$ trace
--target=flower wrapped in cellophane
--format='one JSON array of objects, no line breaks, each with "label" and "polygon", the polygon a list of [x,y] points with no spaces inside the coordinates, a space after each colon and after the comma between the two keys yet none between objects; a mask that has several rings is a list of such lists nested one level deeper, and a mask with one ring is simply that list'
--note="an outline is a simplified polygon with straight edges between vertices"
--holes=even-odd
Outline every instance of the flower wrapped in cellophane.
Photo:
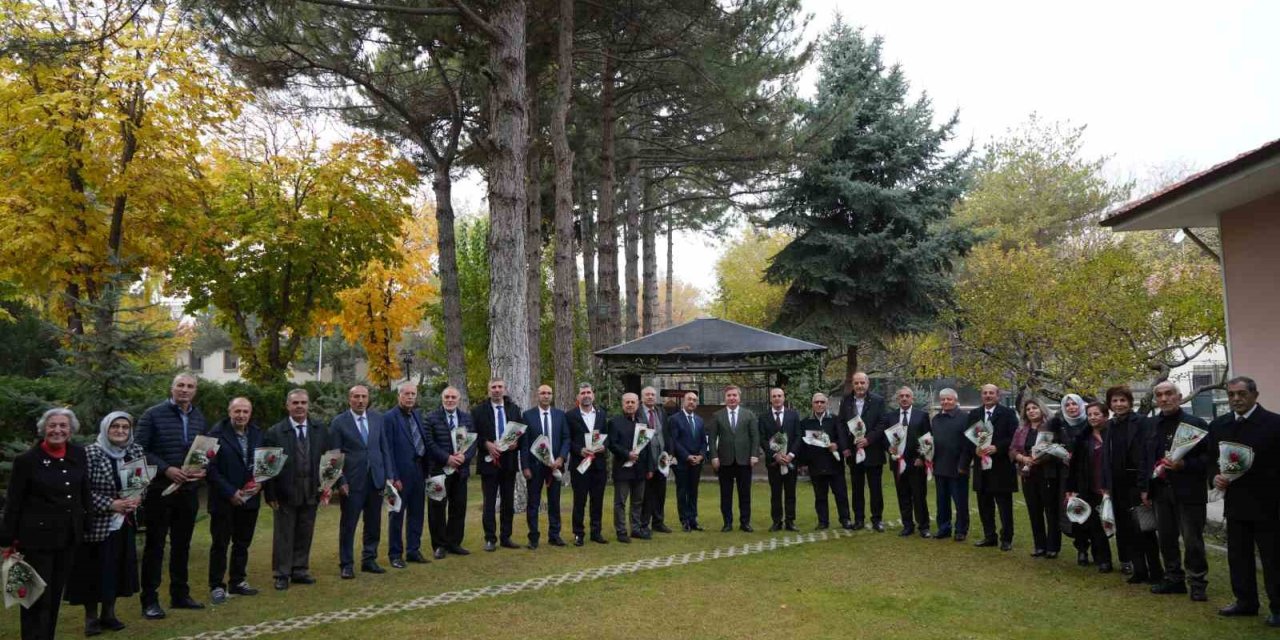
[{"label": "flower wrapped in cellophane", "polygon": [[[453,444],[454,453],[465,453],[474,445],[478,438],[478,434],[471,432],[464,426],[457,426],[451,432],[451,440]],[[451,475],[457,470],[451,466],[445,466],[443,473],[446,475]]]},{"label": "flower wrapped in cellophane", "polygon": [[288,456],[281,447],[259,447],[254,450],[254,454],[252,478],[246,483],[245,490],[249,491],[254,490],[262,483],[275,477],[281,472]]},{"label": "flower wrapped in cellophane", "polygon": [[1084,524],[1089,518],[1093,510],[1086,501],[1078,496],[1073,496],[1067,502],[1065,506],[1067,517],[1072,523],[1079,524]]},{"label": "flower wrapped in cellophane", "polygon": [[[506,422],[503,434],[494,444],[500,453],[514,448],[527,428],[526,424],[518,422]],[[485,462],[492,462],[497,464],[492,456],[487,455],[484,459]]]},{"label": "flower wrapped in cellophane", "polygon": [[399,493],[392,482],[388,482],[384,485],[383,494],[383,501],[389,513],[397,513],[401,511],[402,507],[402,501]]},{"label": "flower wrapped in cellophane", "polygon": [[445,482],[446,478],[445,473],[430,477],[426,481],[425,488],[427,496],[430,500],[443,501],[447,494]]},{"label": "flower wrapped in cellophane", "polygon": [[664,450],[659,457],[658,462],[658,471],[665,477],[669,477],[671,467],[676,463],[676,458]]},{"label": "flower wrapped in cellophane", "polygon": [[933,481],[934,458],[935,448],[933,434],[927,433],[918,438],[920,456],[924,461],[926,472],[926,481]]},{"label": "flower wrapped in cellophane", "polygon": [[893,427],[885,430],[885,436],[888,447],[888,452],[895,462],[896,473],[900,475],[906,470],[906,460],[907,438],[908,428],[904,423],[899,423]]},{"label": "flower wrapped in cellophane", "polygon": [[1099,507],[1099,517],[1104,533],[1108,538],[1114,535],[1116,528],[1115,516],[1113,503],[1110,495],[1104,495],[1101,503]]},{"label": "flower wrapped in cellophane", "polygon": [[320,460],[320,482],[319,487],[321,503],[327,505],[331,497],[332,487],[342,476],[345,457],[344,453],[337,448],[323,453]]},{"label": "flower wrapped in cellophane", "polygon": [[[832,442],[829,435],[825,431],[817,430],[807,430],[802,439],[803,442],[809,445],[821,448],[825,450],[830,450]],[[831,451],[837,462],[839,459],[839,453],[836,451]]]},{"label": "flower wrapped in cellophane", "polygon": [[[191,474],[200,472],[205,470],[210,462],[214,459],[220,446],[218,439],[213,437],[202,435],[197,435],[192,442],[182,464],[181,469],[184,474]],[[164,489],[161,496],[167,496],[177,491],[183,483],[174,483]]]},{"label": "flower wrapped in cellophane", "polygon": [[19,603],[23,608],[30,608],[42,595],[47,585],[40,575],[25,561],[20,553],[10,551],[6,555],[0,568],[0,582],[4,587],[4,595],[5,609]]},{"label": "flower wrapped in cellophane", "polygon": [[978,453],[982,470],[991,470],[993,462],[990,455],[981,453],[984,448],[990,446],[993,441],[994,431],[990,423],[984,420],[972,424],[965,432],[965,437],[974,444]]},{"label": "flower wrapped in cellophane", "polygon": [[[1243,476],[1252,466],[1254,459],[1254,452],[1252,448],[1246,445],[1229,442],[1220,442],[1219,447],[1219,456],[1218,460],[1219,472],[1228,482],[1232,482]],[[1212,502],[1223,499],[1226,492],[1215,487],[1209,492],[1208,500]]]},{"label": "flower wrapped in cellophane", "polygon": [[604,443],[608,436],[598,431],[592,431],[590,435],[590,443],[585,447],[588,452],[576,469],[581,474],[585,474],[590,467],[595,458],[596,454],[604,451]]},{"label": "flower wrapped in cellophane", "polygon": [[549,438],[545,435],[539,435],[530,446],[530,451],[534,458],[546,467],[551,470],[553,477],[558,480],[563,476],[562,472],[558,469],[553,468],[554,462],[554,455],[551,449],[551,444]]},{"label": "flower wrapped in cellophane", "polygon": [[[786,433],[779,431],[771,436],[769,442],[770,451],[776,456],[780,454],[786,455],[788,447],[788,438]],[[785,475],[789,472],[790,462],[779,462],[779,471],[781,475]]]},{"label": "flower wrapped in cellophane", "polygon": [[145,457],[139,457],[122,464],[119,472],[122,490],[119,497],[126,499],[141,498],[156,475],[158,468],[154,465],[148,465]]},{"label": "flower wrapped in cellophane", "polygon": [[1178,463],[1208,435],[1208,431],[1182,421],[1175,432],[1169,449],[1162,460],[1158,461],[1154,468],[1152,478],[1159,478],[1164,476],[1170,463]]},{"label": "flower wrapped in cellophane", "polygon": [[[638,457],[649,444],[653,437],[653,430],[643,424],[637,423],[633,434],[633,444],[630,452]],[[634,466],[635,460],[629,460],[623,464],[623,467],[629,467]]]},{"label": "flower wrapped in cellophane", "polygon": [[[860,416],[850,419],[847,423],[851,436],[854,442],[866,438],[867,430],[865,423]],[[864,448],[857,448],[855,456],[855,463],[861,463],[865,461],[866,453]]]}]

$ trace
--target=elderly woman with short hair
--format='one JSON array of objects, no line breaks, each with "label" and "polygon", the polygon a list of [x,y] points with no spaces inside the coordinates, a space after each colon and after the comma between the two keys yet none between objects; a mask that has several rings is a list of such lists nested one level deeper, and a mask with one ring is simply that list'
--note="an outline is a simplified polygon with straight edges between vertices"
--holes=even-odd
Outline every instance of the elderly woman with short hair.
[{"label": "elderly woman with short hair", "polygon": [[84,448],[70,443],[70,437],[79,428],[79,421],[70,409],[56,408],[45,412],[37,422],[38,443],[14,459],[3,520],[0,524],[0,548],[22,553],[26,562],[43,578],[47,586],[39,599],[21,612],[21,637],[25,640],[54,638],[60,604],[76,548],[83,534],[86,513],[90,503],[88,460]]},{"label": "elderly woman with short hair", "polygon": [[86,448],[89,465],[91,501],[84,538],[76,553],[72,579],[68,585],[66,599],[72,605],[83,605],[85,609],[85,636],[99,635],[104,629],[118,631],[126,627],[115,615],[115,599],[134,595],[139,589],[139,580],[135,538],[136,526],[132,513],[140,503],[140,498],[121,498],[123,486],[121,472],[126,463],[145,457],[141,447],[134,443],[132,416],[122,411],[115,411],[102,419],[97,440]]}]

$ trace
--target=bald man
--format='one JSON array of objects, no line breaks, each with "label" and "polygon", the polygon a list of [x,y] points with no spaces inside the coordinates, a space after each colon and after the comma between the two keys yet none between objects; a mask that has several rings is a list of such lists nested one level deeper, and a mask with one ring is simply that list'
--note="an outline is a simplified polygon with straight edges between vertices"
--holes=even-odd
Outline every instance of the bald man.
[{"label": "bald man", "polygon": [[[1216,461],[1209,437],[1202,440],[1180,460],[1175,462],[1165,458],[1179,426],[1184,423],[1208,431],[1208,425],[1205,421],[1182,410],[1182,394],[1176,384],[1166,380],[1155,385],[1153,393],[1159,413],[1154,419],[1146,449],[1147,467],[1159,470],[1158,477],[1150,480],[1148,494],[1143,498],[1155,506],[1160,551],[1164,565],[1163,581],[1150,589],[1155,594],[1187,594],[1189,584],[1191,601],[1206,601],[1208,567],[1203,536],[1207,515],[1207,490],[1210,470]],[[1180,537],[1183,549],[1178,548]]]},{"label": "bald man", "polygon": [[[1011,551],[1014,533],[1013,510],[1012,506],[1013,494],[1017,489],[1017,478],[1016,469],[1009,455],[1009,449],[1019,424],[1017,413],[1012,409],[999,403],[1000,391],[996,385],[988,384],[981,388],[982,405],[970,411],[968,421],[970,425],[985,420],[991,424],[994,432],[992,444],[983,451],[976,451],[973,469],[974,485],[983,532],[983,539],[975,543],[976,547],[993,547],[998,544],[1003,551]],[[981,455],[990,455],[992,462],[991,470],[983,470],[980,461]],[[997,508],[1000,516],[1000,527],[998,541],[995,520]]]},{"label": "bald man", "polygon": [[[570,433],[565,413],[552,405],[554,391],[550,385],[540,385],[537,394],[538,407],[524,411],[523,419],[528,428],[521,438],[520,445],[523,478],[527,488],[526,515],[528,530],[528,549],[538,549],[540,538],[538,515],[544,486],[547,500],[548,542],[553,546],[565,546],[561,533],[561,514],[560,499],[562,482],[554,477],[554,472],[568,473],[566,462],[569,456]],[[553,461],[550,468],[532,454],[532,443],[542,436],[547,436],[551,448]]]},{"label": "bald man", "polygon": [[[853,527],[859,529],[865,528],[866,504],[866,493],[870,494],[870,515],[873,531],[884,532],[882,520],[884,504],[882,482],[885,459],[885,446],[879,424],[885,411],[885,398],[870,391],[870,380],[866,373],[859,371],[851,379],[851,392],[841,400],[838,418],[839,427],[849,436],[848,421],[859,416],[868,430],[866,437],[860,440],[848,437],[849,446],[842,454],[849,468],[851,487],[850,494],[854,518]],[[861,448],[865,453],[865,460],[858,463],[856,453]]]}]

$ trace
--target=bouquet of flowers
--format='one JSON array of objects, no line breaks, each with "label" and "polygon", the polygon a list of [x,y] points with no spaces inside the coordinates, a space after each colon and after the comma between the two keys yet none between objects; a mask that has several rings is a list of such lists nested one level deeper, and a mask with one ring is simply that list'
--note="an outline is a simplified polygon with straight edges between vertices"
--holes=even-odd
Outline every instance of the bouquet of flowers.
[{"label": "bouquet of flowers", "polygon": [[[457,426],[451,432],[451,437],[455,453],[466,452],[473,446],[478,438],[477,434],[470,432],[464,426]],[[446,466],[444,470],[444,475],[450,475],[456,471],[454,467]]]},{"label": "bouquet of flowers", "polygon": [[554,478],[558,480],[562,478],[562,472],[557,469],[551,469],[554,462],[554,458],[549,439],[546,435],[541,435],[531,443],[530,450],[535,459],[552,471]]},{"label": "bouquet of flowers", "polygon": [[[867,430],[864,422],[860,417],[856,417],[848,421],[847,425],[854,441],[861,439],[866,437]],[[864,449],[858,448],[855,457],[855,463],[861,463],[865,461],[866,453]]]},{"label": "bouquet of flowers", "polygon": [[675,464],[675,457],[665,451],[663,451],[659,457],[658,462],[658,471],[665,477],[669,477],[670,469],[673,464]]},{"label": "bouquet of flowers", "polygon": [[[505,452],[515,446],[527,428],[527,425],[517,422],[507,422],[505,428],[503,436],[496,441],[495,445],[500,452]],[[492,456],[486,456],[484,461],[497,463]]]},{"label": "bouquet of flowers", "polygon": [[[830,437],[826,432],[819,430],[807,430],[802,440],[806,444],[828,450],[830,449],[831,441]],[[839,458],[838,452],[833,451],[831,452],[838,462]]]},{"label": "bouquet of flowers", "polygon": [[1208,431],[1184,422],[1179,424],[1175,432],[1169,449],[1162,460],[1157,463],[1154,469],[1152,479],[1163,477],[1167,469],[1164,463],[1166,461],[1173,463],[1180,461],[1208,435]]},{"label": "bouquet of flowers", "polygon": [[1115,522],[1114,507],[1110,495],[1104,495],[1103,499],[1099,507],[1099,516],[1104,533],[1108,538],[1114,535],[1116,526]]},{"label": "bouquet of flowers", "polygon": [[907,446],[907,436],[908,430],[906,425],[900,423],[885,431],[885,435],[888,446],[889,453],[896,462],[896,473],[899,475],[905,471],[906,465],[905,455]]},{"label": "bouquet of flowers", "polygon": [[[975,446],[979,450],[991,445],[993,441],[994,431],[991,425],[985,421],[974,422],[964,434]],[[986,455],[980,454],[981,467],[983,471],[992,469],[992,460],[990,455]]]},{"label": "bouquet of flowers", "polygon": [[594,459],[596,454],[604,450],[604,443],[607,438],[607,434],[604,434],[598,431],[592,431],[590,444],[586,447],[589,453],[577,467],[577,471],[581,474],[585,474],[590,467]]},{"label": "bouquet of flowers", "polygon": [[402,508],[402,501],[398,492],[393,484],[389,482],[384,485],[383,496],[383,501],[389,512],[394,513],[400,512]]},{"label": "bouquet of flowers", "polygon": [[428,498],[437,501],[442,501],[446,496],[446,492],[445,481],[446,477],[443,473],[426,479],[426,493]]},{"label": "bouquet of flowers", "polygon": [[1045,456],[1049,456],[1057,458],[1065,462],[1069,462],[1071,457],[1070,453],[1065,446],[1054,442],[1054,434],[1050,432],[1038,432],[1035,444],[1032,448],[1031,452],[1033,460],[1037,460]]},{"label": "bouquet of flowers", "polygon": [[[184,460],[181,470],[185,473],[192,473],[203,471],[215,457],[220,445],[217,439],[209,436],[196,435]],[[173,483],[162,492],[162,496],[169,496],[180,488],[180,483]]]},{"label": "bouquet of flowers", "polygon": [[281,447],[259,447],[254,450],[253,469],[253,476],[246,484],[244,490],[249,491],[256,490],[261,483],[277,476],[282,470],[283,466],[289,457]]},{"label": "bouquet of flowers", "polygon": [[3,584],[5,609],[19,603],[23,608],[30,608],[42,595],[47,585],[38,573],[27,563],[23,559],[21,554],[12,551],[6,555],[0,568],[0,584]]},{"label": "bouquet of flowers", "polygon": [[[1245,474],[1252,466],[1254,459],[1254,452],[1250,446],[1228,442],[1220,442],[1219,447],[1220,453],[1218,461],[1220,475],[1224,476],[1228,482],[1232,482]],[[1209,493],[1208,500],[1212,502],[1225,498],[1225,492],[1214,487]]]},{"label": "bouquet of flowers", "polygon": [[323,453],[320,462],[320,483],[321,503],[327,505],[330,499],[332,487],[342,475],[344,460],[344,454],[337,448]]},{"label": "bouquet of flowers", "polygon": [[[630,452],[638,455],[642,453],[653,437],[653,430],[641,423],[636,423],[633,435],[633,444]],[[626,467],[634,466],[635,462],[629,460],[622,465]]]},{"label": "bouquet of flowers", "polygon": [[142,496],[155,476],[158,468],[154,465],[146,465],[146,457],[139,457],[122,464],[120,471],[120,477],[122,489],[120,497],[126,499],[138,498]]},{"label": "bouquet of flowers", "polygon": [[919,452],[924,461],[926,469],[926,477],[927,481],[932,481],[933,477],[934,459],[934,440],[932,434],[926,433],[919,438]]},{"label": "bouquet of flowers", "polygon": [[[787,435],[780,431],[771,436],[768,446],[773,454],[784,453],[787,451],[788,441]],[[790,463],[779,465],[780,474],[785,475],[789,472]]]},{"label": "bouquet of flowers", "polygon": [[1090,505],[1084,500],[1078,496],[1074,496],[1066,502],[1066,511],[1068,519],[1073,523],[1078,524],[1084,524],[1089,518],[1092,512]]}]

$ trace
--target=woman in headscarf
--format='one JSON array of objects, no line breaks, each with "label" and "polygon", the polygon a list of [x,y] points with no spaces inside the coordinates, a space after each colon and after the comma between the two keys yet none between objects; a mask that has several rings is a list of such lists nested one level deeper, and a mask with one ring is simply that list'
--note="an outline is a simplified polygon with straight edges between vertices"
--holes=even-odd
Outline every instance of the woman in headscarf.
[{"label": "woman in headscarf", "polygon": [[[1050,428],[1056,433],[1060,434],[1059,441],[1070,450],[1074,452],[1074,444],[1089,427],[1085,412],[1086,403],[1080,395],[1072,393],[1063,396],[1060,405],[1060,410],[1050,422]],[[1081,566],[1089,566],[1089,535],[1084,526],[1073,523],[1063,514],[1060,524],[1064,532],[1073,538],[1073,545],[1077,553],[1077,563]],[[1063,482],[1063,492],[1071,490],[1066,484],[1067,479],[1064,473]]]},{"label": "woman in headscarf", "polygon": [[0,551],[21,553],[23,558],[46,583],[46,588],[30,607],[21,610],[21,637],[25,640],[52,640],[55,635],[58,612],[76,548],[82,536],[90,499],[87,456],[83,447],[70,443],[70,437],[79,428],[79,420],[69,408],[54,408],[45,412],[37,422],[38,443],[14,459],[3,520],[0,524]]},{"label": "woman in headscarf", "polygon": [[1058,434],[1053,432],[1050,426],[1050,417],[1044,405],[1038,399],[1033,398],[1023,401],[1021,415],[1021,424],[1014,436],[1009,455],[1019,470],[1033,536],[1034,546],[1033,557],[1057,558],[1062,543],[1059,521],[1062,504],[1063,477],[1067,475],[1066,461],[1051,455],[1035,456],[1034,448],[1042,435],[1049,438],[1051,442],[1065,445]]},{"label": "woman in headscarf", "polygon": [[86,448],[89,465],[91,502],[84,538],[76,553],[72,579],[66,593],[68,603],[85,606],[85,636],[99,635],[104,629],[117,631],[126,627],[116,616],[115,605],[117,598],[130,596],[137,592],[139,584],[135,536],[136,527],[133,514],[141,501],[137,498],[122,499],[123,484],[120,472],[126,463],[143,458],[145,453],[134,442],[133,419],[127,412],[115,411],[102,419],[97,440]]}]

